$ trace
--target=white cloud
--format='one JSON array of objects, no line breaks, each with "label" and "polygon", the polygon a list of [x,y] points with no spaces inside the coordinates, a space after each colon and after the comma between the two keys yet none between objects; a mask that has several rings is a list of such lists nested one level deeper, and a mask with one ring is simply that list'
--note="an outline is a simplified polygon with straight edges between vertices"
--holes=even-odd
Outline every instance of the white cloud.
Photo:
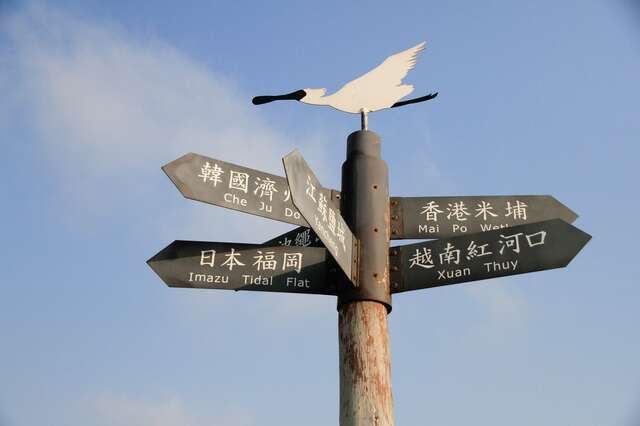
[{"label": "white cloud", "polygon": [[[280,159],[294,147],[294,142],[268,126],[249,102],[250,97],[232,82],[189,58],[161,40],[137,37],[112,24],[82,21],[51,8],[32,3],[3,18],[3,27],[11,42],[12,53],[0,63],[7,72],[0,74],[0,84],[9,90],[0,111],[0,126],[6,126],[16,108],[26,111],[40,143],[44,145],[61,180],[61,195],[67,202],[69,223],[76,229],[81,221],[98,227],[106,216],[127,214],[132,227],[142,228],[166,239],[192,239],[257,242],[290,228],[285,225],[183,199],[160,170],[160,166],[188,152],[196,152],[283,175]],[[487,307],[492,317],[518,321],[525,302],[512,291],[494,286],[470,287],[469,294]],[[271,305],[276,317],[297,311],[324,313],[328,302],[319,298],[288,296]],[[312,162],[319,175],[329,176],[322,136],[312,134],[295,143]],[[436,165],[419,156],[423,168],[408,168],[424,174],[424,164],[429,164],[428,177],[444,181]],[[170,209],[162,205],[169,198],[175,203]],[[429,129],[415,129],[427,134]]]},{"label": "white cloud", "polygon": [[115,200],[123,202],[143,199],[162,173],[159,167],[185,153],[192,151],[282,174],[280,158],[292,148],[292,142],[267,126],[249,102],[250,97],[231,82],[187,57],[160,40],[138,38],[113,25],[85,22],[49,8],[32,4],[5,19],[5,27],[15,50],[11,87],[26,104],[32,124],[65,181],[70,199],[85,213],[96,215]]},{"label": "white cloud", "polygon": [[88,401],[84,408],[75,411],[74,424],[90,424],[96,426],[202,426],[209,425],[244,426],[256,424],[255,420],[250,412],[234,408],[215,407],[216,414],[198,414],[180,398],[175,396],[170,396],[154,399],[145,399],[108,394],[103,394]]},{"label": "white cloud", "polygon": [[483,308],[487,314],[487,319],[483,326],[486,331],[492,334],[496,333],[501,334],[508,331],[519,330],[526,324],[528,309],[528,305],[525,297],[518,289],[515,282],[506,278],[500,278],[500,280],[491,280],[485,283],[472,283],[465,286],[465,293]]},{"label": "white cloud", "polygon": [[125,223],[128,228],[120,231],[163,237],[168,242],[174,239],[196,239],[221,241],[260,242],[293,227],[252,216],[183,199],[160,169],[162,165],[188,152],[194,152],[282,175],[281,158],[296,145],[312,158],[318,174],[326,176],[322,144],[317,135],[309,135],[303,142],[290,140],[267,125],[250,102],[251,97],[232,82],[186,56],[161,40],[139,37],[111,23],[84,21],[52,8],[32,3],[2,17],[2,31],[9,37],[11,54],[0,83],[10,90],[0,111],[0,126],[7,127],[17,111],[24,111],[39,144],[47,153],[64,207],[60,220],[66,220],[72,233],[103,226],[108,219]]},{"label": "white cloud", "polygon": [[97,419],[107,424],[115,426],[136,425],[172,426],[185,425],[193,425],[194,421],[190,418],[181,402],[177,399],[173,398],[162,401],[150,401],[134,400],[109,396],[101,396],[94,403],[95,414]]}]

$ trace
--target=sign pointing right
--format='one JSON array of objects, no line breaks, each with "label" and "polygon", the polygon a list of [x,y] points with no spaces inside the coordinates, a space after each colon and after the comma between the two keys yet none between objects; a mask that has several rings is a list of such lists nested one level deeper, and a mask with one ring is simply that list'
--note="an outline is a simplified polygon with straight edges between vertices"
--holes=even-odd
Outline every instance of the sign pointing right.
[{"label": "sign pointing right", "polygon": [[546,221],[516,226],[505,229],[483,232],[390,248],[391,288],[394,293],[491,278],[564,267],[571,261],[592,237],[560,219]]},{"label": "sign pointing right", "polygon": [[392,197],[390,201],[391,221],[391,239],[429,239],[455,236],[487,231],[559,218],[570,224],[577,218],[576,214],[553,197],[548,195],[508,195],[503,196],[407,197]]}]

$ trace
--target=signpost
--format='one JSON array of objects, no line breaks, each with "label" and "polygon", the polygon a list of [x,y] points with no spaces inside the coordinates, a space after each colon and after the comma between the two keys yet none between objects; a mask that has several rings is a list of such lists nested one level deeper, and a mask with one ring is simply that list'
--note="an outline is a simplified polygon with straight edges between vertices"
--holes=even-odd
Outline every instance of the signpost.
[{"label": "signpost", "polygon": [[571,224],[577,218],[576,214],[551,196],[545,195],[516,195],[512,196],[470,196],[448,197],[391,197],[391,239],[426,239],[447,237],[505,228],[522,224],[559,218]]},{"label": "signpost", "polygon": [[[196,154],[189,153],[161,167],[181,193],[187,198],[280,221],[298,225],[309,226],[292,202],[287,180],[283,177]],[[322,193],[325,199],[332,200],[332,191],[318,188],[318,192]]]},{"label": "signpost", "polygon": [[[348,136],[346,160],[342,167],[341,193],[323,187],[297,149],[283,158],[286,178],[192,153],[183,156],[162,167],[184,197],[292,224],[299,227],[261,244],[174,241],[147,262],[169,287],[264,291],[337,296],[340,373],[340,426],[393,426],[393,400],[391,390],[390,357],[387,317],[392,308],[391,294],[395,293],[563,267],[571,261],[591,237],[571,224],[578,216],[549,195],[426,197],[389,197],[388,167],[381,157],[381,142],[376,134],[367,130],[369,112],[415,104],[435,98],[437,93],[401,101],[414,87],[401,84],[425,44],[421,44],[389,57],[377,67],[326,97],[324,89],[305,89],[282,95],[254,97],[253,103],[258,105],[280,100],[294,100],[314,105],[329,105],[341,111],[360,114],[363,129]],[[391,239],[436,239],[431,241],[389,248]]]},{"label": "signpost", "polygon": [[356,287],[358,285],[357,268],[357,241],[339,211],[329,201],[326,195],[327,190],[322,191],[323,187],[298,150],[294,151],[283,158],[284,168],[291,191],[291,196],[295,205],[336,261],[345,274]]},{"label": "signpost", "polygon": [[148,260],[148,264],[163,280],[170,287],[199,288],[280,292],[315,294],[336,295],[335,280],[328,280],[327,250],[323,248],[305,247],[271,247],[251,244],[186,241],[177,240]]}]

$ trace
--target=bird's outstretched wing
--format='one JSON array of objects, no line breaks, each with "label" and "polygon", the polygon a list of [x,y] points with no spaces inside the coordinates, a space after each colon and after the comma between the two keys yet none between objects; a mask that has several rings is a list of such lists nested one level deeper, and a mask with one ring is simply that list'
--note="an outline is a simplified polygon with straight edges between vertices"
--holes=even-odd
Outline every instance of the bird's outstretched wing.
[{"label": "bird's outstretched wing", "polygon": [[388,57],[380,65],[358,78],[344,85],[341,91],[357,93],[359,95],[369,92],[375,93],[380,91],[381,88],[394,87],[400,86],[403,78],[407,75],[409,71],[415,67],[417,56],[425,47],[426,43],[423,42],[411,48]]}]

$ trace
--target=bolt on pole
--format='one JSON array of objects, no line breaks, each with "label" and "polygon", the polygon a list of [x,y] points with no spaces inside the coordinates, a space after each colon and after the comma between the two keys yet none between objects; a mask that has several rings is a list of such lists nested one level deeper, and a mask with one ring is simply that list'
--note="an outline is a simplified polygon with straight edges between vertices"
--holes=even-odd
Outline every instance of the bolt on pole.
[{"label": "bolt on pole", "polygon": [[338,294],[340,378],[340,426],[394,426],[389,343],[387,316],[391,309],[388,254],[390,213],[389,206],[388,169],[380,154],[380,139],[373,131],[361,130],[351,134],[348,139],[346,160],[342,167],[342,189],[341,210],[346,221],[360,242],[358,269],[359,286],[355,287],[346,282],[341,285]]}]

